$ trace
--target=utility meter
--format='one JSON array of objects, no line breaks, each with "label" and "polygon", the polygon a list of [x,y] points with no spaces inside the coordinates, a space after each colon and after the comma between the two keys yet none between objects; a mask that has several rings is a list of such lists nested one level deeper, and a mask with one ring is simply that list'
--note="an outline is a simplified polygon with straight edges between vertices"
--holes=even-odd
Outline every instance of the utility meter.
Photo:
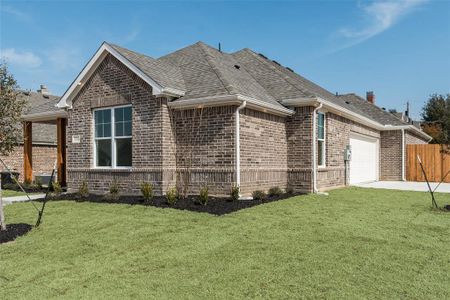
[{"label": "utility meter", "polygon": [[345,150],[344,151],[344,160],[347,161],[351,161],[352,154],[351,145],[347,145]]}]

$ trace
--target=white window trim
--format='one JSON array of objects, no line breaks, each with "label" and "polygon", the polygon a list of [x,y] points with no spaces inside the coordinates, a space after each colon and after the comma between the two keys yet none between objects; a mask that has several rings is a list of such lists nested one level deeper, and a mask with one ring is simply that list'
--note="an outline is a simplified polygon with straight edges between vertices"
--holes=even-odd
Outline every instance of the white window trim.
[{"label": "white window trim", "polygon": [[[326,156],[326,137],[327,131],[326,120],[327,120],[326,116],[326,112],[320,111],[318,111],[317,116],[317,143],[319,143],[319,141],[323,142],[322,153],[322,164],[319,164],[318,160],[317,163],[317,167],[320,168],[326,168],[326,161],[327,163]],[[324,122],[323,126],[324,130],[324,134],[323,139],[319,139],[319,123],[318,121],[320,113],[324,118]],[[319,153],[317,153],[318,156],[316,157],[319,157]],[[319,149],[318,145],[317,148],[318,149]]]},{"label": "white window trim", "polygon": [[[114,106],[108,107],[104,107],[96,108],[92,110],[92,126],[93,148],[93,160],[92,169],[117,169],[128,170],[132,169],[132,166],[117,166],[116,155],[116,139],[120,139],[131,138],[132,140],[132,136],[125,136],[115,137],[115,109],[123,108],[128,107],[132,107],[132,105],[128,104],[126,105]],[[111,112],[111,137],[104,137],[96,138],[95,133],[96,133],[95,124],[95,111],[110,110]],[[96,141],[98,140],[111,140],[111,166],[97,166],[97,154],[96,147],[97,149]],[[133,133],[133,127],[132,130]]]}]

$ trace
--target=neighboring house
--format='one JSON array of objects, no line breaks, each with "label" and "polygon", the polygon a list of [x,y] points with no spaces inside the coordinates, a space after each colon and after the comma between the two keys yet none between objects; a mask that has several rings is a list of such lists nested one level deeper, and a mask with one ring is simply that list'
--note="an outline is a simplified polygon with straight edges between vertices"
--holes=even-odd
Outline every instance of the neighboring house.
[{"label": "neighboring house", "polygon": [[[156,192],[161,193],[174,186],[189,186],[191,193],[197,193],[200,187],[207,185],[211,194],[229,194],[232,185],[240,186],[242,194],[248,194],[255,190],[266,190],[273,186],[307,192],[332,188],[365,181],[386,180],[402,180],[405,171],[404,152],[406,143],[425,143],[431,138],[417,128],[402,121],[371,103],[353,94],[337,96],[278,63],[248,49],[229,54],[200,42],[156,59],[104,42],[99,49],[60,99],[58,107],[67,111],[67,178],[69,190],[76,190],[86,179],[92,192],[106,192],[113,181],[118,183],[123,193],[138,193],[141,183],[145,181],[154,183]],[[344,159],[344,151],[348,145],[352,145],[353,157],[347,168]],[[367,95],[373,103],[373,94]]]},{"label": "neighboring house", "polygon": [[[34,171],[34,175],[50,174],[53,168],[56,157],[56,127],[51,120],[50,123],[37,124],[33,124],[32,132],[33,142],[33,150],[32,155]],[[41,89],[36,92],[26,91],[20,91],[18,97],[26,99],[27,104],[26,105],[25,114],[27,114],[31,111],[38,110],[46,111],[50,107],[55,105],[60,98],[56,96],[50,95],[46,87],[41,84]],[[7,156],[0,156],[0,157],[12,171],[16,171],[20,173],[20,180],[23,180],[23,172],[24,168],[23,164],[24,160],[24,154],[23,143],[21,143]],[[4,166],[0,164],[0,171],[5,170]]]}]

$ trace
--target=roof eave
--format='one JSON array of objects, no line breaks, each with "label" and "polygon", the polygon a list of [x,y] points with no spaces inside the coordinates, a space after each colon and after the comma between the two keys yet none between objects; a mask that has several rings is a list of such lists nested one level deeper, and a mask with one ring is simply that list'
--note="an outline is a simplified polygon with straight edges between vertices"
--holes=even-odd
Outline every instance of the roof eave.
[{"label": "roof eave", "polygon": [[239,105],[244,101],[248,102],[246,107],[256,110],[276,115],[283,116],[288,116],[294,114],[294,111],[283,107],[278,107],[251,97],[239,94],[235,94],[233,95],[223,95],[207,97],[203,97],[191,99],[173,101],[168,103],[169,107],[176,109],[183,109],[181,110],[209,107],[231,105]]},{"label": "roof eave", "polygon": [[73,96],[78,93],[92,74],[108,53],[112,55],[152,87],[152,95],[165,95],[175,97],[179,97],[184,96],[185,92],[175,88],[167,87],[163,87],[158,83],[147,75],[135,65],[126,58],[110,45],[104,41],[102,44],[93,56],[88,62],[63,95],[56,105],[59,108],[71,108],[72,104]]},{"label": "roof eave", "polygon": [[407,124],[403,125],[384,125],[380,123],[370,119],[364,116],[351,111],[340,106],[334,103],[319,97],[310,97],[308,98],[301,98],[287,99],[282,101],[283,105],[295,107],[302,106],[316,106],[321,103],[325,109],[351,120],[375,129],[382,131],[397,130],[401,130],[403,129],[415,131],[418,134],[426,138],[430,141],[432,139],[429,135],[412,125]]},{"label": "roof eave", "polygon": [[39,122],[51,121],[55,120],[59,118],[67,118],[67,113],[65,110],[61,109],[62,110],[37,113],[24,115],[20,118],[24,121]]}]

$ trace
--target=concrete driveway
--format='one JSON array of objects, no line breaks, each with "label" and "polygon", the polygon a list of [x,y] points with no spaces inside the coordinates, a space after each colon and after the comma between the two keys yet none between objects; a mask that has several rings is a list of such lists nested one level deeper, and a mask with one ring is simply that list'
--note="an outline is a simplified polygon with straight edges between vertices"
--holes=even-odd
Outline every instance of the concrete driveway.
[{"label": "concrete driveway", "polygon": [[[379,181],[377,182],[355,184],[355,186],[367,188],[372,188],[391,189],[398,190],[417,191],[421,191],[428,192],[428,187],[426,182],[419,182],[397,181]],[[446,193],[450,193],[450,183],[442,183],[435,192]],[[436,187],[438,183],[430,183],[433,190]]]}]

